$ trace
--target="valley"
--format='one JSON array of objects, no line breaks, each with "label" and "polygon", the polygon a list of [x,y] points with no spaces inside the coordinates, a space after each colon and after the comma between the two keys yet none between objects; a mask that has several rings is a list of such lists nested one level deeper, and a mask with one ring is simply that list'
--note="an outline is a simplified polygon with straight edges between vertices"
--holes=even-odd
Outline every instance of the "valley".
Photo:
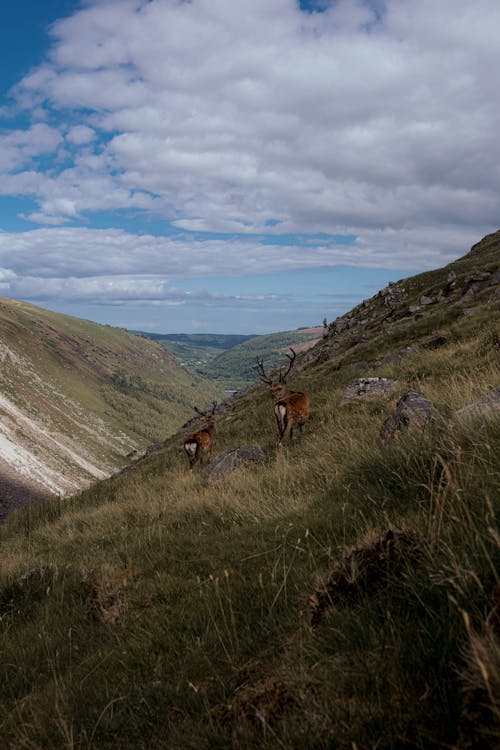
[{"label": "valley", "polygon": [[220,334],[168,334],[160,335],[141,332],[143,336],[159,341],[179,360],[182,365],[199,376],[216,381],[221,387],[234,391],[244,388],[256,380],[256,356],[264,357],[271,367],[277,366],[282,360],[285,351],[292,345],[297,351],[302,351],[315,345],[324,333],[324,327],[313,327],[253,336],[224,335]]},{"label": "valley", "polygon": [[[500,231],[485,237],[461,258],[440,269],[394,282],[328,324],[315,345],[300,350],[286,382],[292,390],[307,393],[312,408],[301,438],[277,448],[275,419],[268,385],[256,381],[216,406],[216,447],[210,464],[190,471],[182,447],[185,434],[201,426],[186,403],[171,433],[150,451],[140,452],[123,470],[65,498],[53,498],[9,514],[0,527],[0,687],[0,724],[7,747],[183,750],[192,747],[255,750],[333,748],[406,749],[496,747],[500,739],[499,529],[500,491]],[[116,361],[108,363],[103,386],[114,389],[94,415],[121,427],[123,440],[147,441],[147,423],[120,419],[120,409],[164,392],[160,377],[133,367],[117,373]],[[152,346],[157,368],[163,362],[160,344],[109,331],[124,346]],[[237,453],[241,460],[212,475],[221,458]],[[258,344],[245,358],[249,366],[256,352],[273,368]],[[32,403],[32,414],[42,421],[41,404]],[[252,338],[219,356],[252,344]]]}]

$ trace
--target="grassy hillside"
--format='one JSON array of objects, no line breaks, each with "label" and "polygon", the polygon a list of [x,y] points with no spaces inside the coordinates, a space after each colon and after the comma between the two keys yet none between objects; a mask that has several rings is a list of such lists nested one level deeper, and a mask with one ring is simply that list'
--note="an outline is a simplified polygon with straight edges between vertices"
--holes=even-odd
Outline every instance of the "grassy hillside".
[{"label": "grassy hillside", "polygon": [[[193,403],[208,404],[215,393],[214,388],[184,370],[160,344],[132,335],[125,330],[97,324],[48,311],[23,302],[1,298],[0,307],[0,475],[7,473],[50,492],[73,492],[91,479],[105,476],[124,463],[126,454],[172,434],[178,424],[191,414]],[[4,498],[0,490],[0,507]]]},{"label": "grassy hillside", "polygon": [[204,377],[210,372],[210,362],[224,351],[228,350],[253,337],[249,335],[213,334],[160,334],[144,332],[138,332],[142,336],[161,342],[171,354],[175,356],[184,367]]},{"label": "grassy hillside", "polygon": [[283,351],[290,346],[295,346],[298,351],[312,345],[323,335],[324,329],[320,327],[299,329],[256,336],[222,335],[212,334],[159,334],[141,333],[141,335],[160,341],[184,366],[202,377],[217,381],[221,387],[231,390],[238,390],[253,382],[256,376],[256,356],[262,357],[271,368],[277,365],[283,358]]},{"label": "grassy hillside", "polygon": [[[0,529],[1,555],[0,727],[6,748],[347,748],[494,748],[500,744],[500,535],[498,530],[500,423],[498,416],[456,420],[455,411],[500,383],[500,236],[499,232],[452,266],[399,283],[330,325],[329,336],[303,354],[290,385],[308,392],[313,409],[301,443],[277,452],[272,408],[267,387],[258,385],[227,405],[218,422],[218,451],[258,441],[266,453],[266,463],[236,473],[210,487],[197,472],[189,473],[180,449],[182,434],[170,438],[163,451],[139,461],[133,471],[103,482],[66,501],[53,501],[13,515]],[[408,387],[422,391],[438,410],[439,418],[424,431],[382,444],[378,430]],[[396,378],[398,391],[389,398],[354,402],[344,399],[347,386],[360,376]]]},{"label": "grassy hillside", "polygon": [[284,351],[293,346],[299,351],[307,348],[315,343],[323,334],[323,328],[306,328],[257,336],[250,339],[220,354],[210,362],[205,371],[205,376],[229,384],[234,382],[233,388],[241,388],[256,380],[256,357],[258,356],[264,359],[267,367],[271,369],[284,360]]}]

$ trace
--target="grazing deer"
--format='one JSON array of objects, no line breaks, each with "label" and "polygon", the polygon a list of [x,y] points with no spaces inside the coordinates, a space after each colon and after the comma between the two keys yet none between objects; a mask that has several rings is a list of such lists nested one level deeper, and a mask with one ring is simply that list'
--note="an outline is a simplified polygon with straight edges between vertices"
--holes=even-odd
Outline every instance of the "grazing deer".
[{"label": "grazing deer", "polygon": [[192,470],[195,464],[199,461],[202,466],[204,456],[207,456],[207,460],[210,460],[212,450],[215,444],[215,410],[218,404],[214,401],[211,412],[202,412],[197,407],[193,407],[206,426],[198,431],[186,435],[183,446],[189,460],[189,469]]},{"label": "grazing deer", "polygon": [[287,354],[289,362],[284,371],[280,369],[277,382],[265,374],[263,359],[256,358],[261,380],[271,387],[271,391],[274,402],[274,412],[276,417],[278,432],[278,444],[280,448],[288,436],[291,444],[294,429],[298,426],[300,434],[309,416],[310,404],[308,396],[302,392],[290,391],[286,385],[286,380],[294,364],[296,356],[294,350],[290,348],[292,355]]}]

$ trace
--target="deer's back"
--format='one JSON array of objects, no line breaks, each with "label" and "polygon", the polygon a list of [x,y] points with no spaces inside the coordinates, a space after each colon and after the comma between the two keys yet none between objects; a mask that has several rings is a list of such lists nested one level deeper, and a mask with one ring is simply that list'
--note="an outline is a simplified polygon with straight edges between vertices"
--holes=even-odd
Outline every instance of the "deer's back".
[{"label": "deer's back", "polygon": [[287,420],[298,424],[303,423],[309,418],[310,405],[309,398],[305,393],[299,392],[292,392],[277,401],[275,409],[286,408]]},{"label": "deer's back", "polygon": [[200,450],[204,451],[209,449],[213,445],[214,439],[214,434],[210,430],[206,429],[187,435],[184,441],[185,446],[187,444],[196,443]]}]

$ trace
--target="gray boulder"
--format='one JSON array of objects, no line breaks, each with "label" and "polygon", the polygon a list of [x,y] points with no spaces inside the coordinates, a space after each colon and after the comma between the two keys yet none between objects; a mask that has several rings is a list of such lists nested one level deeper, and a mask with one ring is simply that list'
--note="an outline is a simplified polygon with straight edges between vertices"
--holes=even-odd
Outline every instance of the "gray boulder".
[{"label": "gray boulder", "polygon": [[344,402],[371,400],[380,397],[390,397],[398,389],[399,385],[398,381],[393,380],[381,377],[364,377],[353,381],[347,388],[343,398]]},{"label": "gray boulder", "polygon": [[380,431],[380,438],[384,441],[399,436],[400,434],[409,433],[424,429],[428,423],[437,417],[437,412],[429,400],[420,392],[413,390],[409,390],[398,402],[395,410],[391,416],[384,422]]},{"label": "gray boulder", "polygon": [[349,322],[346,317],[339,317],[331,323],[329,327],[329,331],[330,335],[340,334],[347,330],[349,326]]},{"label": "gray boulder", "polygon": [[435,299],[426,295],[422,295],[420,299],[420,305],[423,306],[427,306],[433,304],[435,301]]},{"label": "gray boulder", "polygon": [[477,271],[466,279],[461,293],[460,302],[469,302],[474,296],[478,294],[490,285],[492,280],[492,274],[487,271],[483,272]]},{"label": "gray boulder", "polygon": [[457,277],[455,272],[451,271],[448,275],[444,291],[445,296],[447,296],[452,292],[456,285],[456,281]]},{"label": "gray boulder", "polygon": [[392,309],[402,303],[408,296],[404,287],[397,283],[393,282],[389,282],[388,286],[380,291],[379,294],[384,300],[385,306]]},{"label": "gray boulder", "polygon": [[455,414],[456,418],[463,421],[479,417],[492,418],[490,417],[500,416],[500,387],[496,387],[480,395],[475,401],[460,409]]},{"label": "gray boulder", "polygon": [[226,450],[213,459],[208,466],[206,466],[202,473],[202,480],[207,484],[211,484],[231,474],[235,471],[247,465],[262,463],[265,459],[265,455],[259,444],[253,444],[239,447],[235,449]]}]

